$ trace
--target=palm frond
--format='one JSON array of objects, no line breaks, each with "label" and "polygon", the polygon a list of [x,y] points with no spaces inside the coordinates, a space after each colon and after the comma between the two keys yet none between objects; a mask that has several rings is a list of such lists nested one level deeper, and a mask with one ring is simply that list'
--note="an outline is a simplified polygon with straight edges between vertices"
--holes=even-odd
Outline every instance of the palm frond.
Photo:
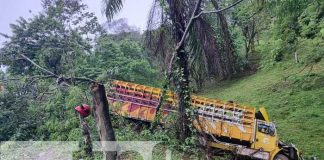
[{"label": "palm frond", "polygon": [[[223,74],[222,55],[220,45],[215,35],[215,32],[212,26],[211,22],[208,21],[208,17],[203,16],[205,17],[200,17],[197,19],[195,24],[193,28],[192,27],[193,31],[188,38],[189,39],[194,39],[192,38],[198,39],[194,42],[198,44],[194,44],[192,43],[189,45],[194,47],[194,46],[199,44],[201,47],[201,51],[197,50],[198,51],[192,51],[196,54],[204,54],[206,60],[205,64],[206,70],[207,70],[209,75],[218,77],[221,79],[223,78]],[[193,38],[192,35],[196,35]]]},{"label": "palm frond", "polygon": [[107,21],[111,21],[116,13],[117,13],[122,9],[123,5],[123,0],[103,0],[103,12],[105,13],[106,17],[109,20]]},{"label": "palm frond", "polygon": [[168,63],[171,58],[171,51],[173,48],[173,44],[174,44],[171,33],[171,23],[168,18],[167,7],[158,0],[155,0],[151,8],[148,19],[147,24],[147,29],[145,33],[145,45],[149,52],[148,52],[150,57],[154,60],[160,65],[162,70],[166,69],[166,67]]}]

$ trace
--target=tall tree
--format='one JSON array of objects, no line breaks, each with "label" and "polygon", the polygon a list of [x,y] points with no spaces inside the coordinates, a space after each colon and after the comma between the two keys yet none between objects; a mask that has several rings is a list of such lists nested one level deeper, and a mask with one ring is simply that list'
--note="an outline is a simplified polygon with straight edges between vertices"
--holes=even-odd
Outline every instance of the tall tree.
[{"label": "tall tree", "polygon": [[[222,64],[224,68],[223,71],[222,77],[220,78],[230,78],[235,71],[235,50],[232,37],[231,36],[227,21],[225,16],[223,12],[218,12],[217,15],[220,28],[221,36],[222,40],[223,38],[222,47],[224,51],[224,52]],[[218,2],[215,0],[211,0],[212,3],[216,11],[220,9]]]},{"label": "tall tree", "polygon": [[250,60],[253,59],[252,55],[255,54],[255,42],[258,42],[258,36],[261,31],[266,29],[270,26],[267,24],[270,19],[270,17],[266,10],[267,10],[264,3],[260,2],[261,3],[256,3],[253,1],[246,1],[246,2],[242,4],[239,8],[232,12],[231,17],[232,18],[234,22],[233,26],[238,27],[241,31],[244,38],[245,59],[251,64]]},{"label": "tall tree", "polygon": [[[217,39],[211,22],[209,20],[210,17],[206,15],[202,15],[203,11],[200,7],[201,1],[155,1],[152,9],[150,15],[147,34],[148,40],[148,47],[155,53],[153,54],[160,53],[163,61],[168,60],[172,52],[170,45],[165,45],[165,37],[168,36],[172,37],[174,43],[177,44],[175,48],[179,49],[175,55],[177,65],[174,69],[178,70],[179,77],[175,78],[179,81],[175,83],[180,92],[178,95],[180,100],[179,105],[179,113],[183,112],[181,101],[186,99],[181,99],[183,96],[181,92],[189,88],[182,87],[188,85],[190,80],[189,74],[191,71],[193,79],[196,81],[197,86],[201,87],[203,82],[208,76],[210,74],[217,76],[221,79],[230,77],[234,72],[234,66],[235,62],[234,49],[225,17],[221,16],[223,33],[220,38],[227,35],[227,39],[223,41]],[[230,47],[225,54],[222,54],[221,49],[226,47]],[[205,2],[202,6],[206,6],[209,2]],[[180,46],[178,43],[182,42],[186,42]],[[197,3],[198,6],[197,11],[195,7]],[[160,16],[154,16],[157,12]],[[188,35],[184,35],[188,29]],[[186,63],[187,65],[180,64],[182,62]],[[187,98],[191,96],[186,93]],[[180,127],[181,131],[185,130]],[[219,10],[218,6],[215,10]],[[193,25],[190,27],[191,21]],[[157,23],[161,26],[156,26]],[[165,32],[170,30],[172,32]],[[220,12],[214,12],[218,14]],[[240,2],[239,0],[236,4]]]},{"label": "tall tree", "polygon": [[[187,11],[188,4],[186,1],[176,0],[168,0],[167,2],[169,6],[170,18],[172,22],[172,36],[177,45],[175,53],[177,67],[178,71],[175,76],[178,80],[174,81],[178,89],[176,92],[178,93],[179,101],[178,111],[179,113],[178,125],[179,129],[179,137],[180,141],[184,141],[188,136],[189,130],[188,123],[188,116],[186,111],[190,106],[190,95],[189,84],[190,80],[189,63],[189,54],[185,49],[185,45],[180,43],[185,35],[184,32],[187,28],[186,23],[186,18],[183,13]],[[198,0],[196,6],[198,8],[200,8],[201,0]],[[198,12],[198,10],[192,10],[192,12]],[[197,13],[191,13],[194,15]]]},{"label": "tall tree", "polygon": [[[217,15],[208,14],[204,14],[195,18],[195,21],[192,28],[191,27],[187,37],[188,43],[186,48],[190,54],[189,58],[192,64],[189,68],[192,77],[195,81],[197,86],[202,85],[203,79],[207,79],[211,76],[221,80],[224,79],[229,78],[235,73],[236,55],[232,37],[230,33],[230,28],[228,24],[224,12],[217,12]],[[148,30],[146,33],[146,44],[152,55],[152,57],[158,61],[163,62],[161,65],[168,66],[166,62],[170,61],[173,46],[168,43],[173,34],[172,29],[172,20],[170,14],[170,5],[164,1],[155,1],[149,15],[148,26]],[[193,10],[196,1],[184,1],[183,4],[186,4],[185,10],[182,11],[185,18],[186,24],[189,21],[191,12]],[[217,2],[215,8],[210,1],[203,1],[204,8],[212,8],[217,10],[220,9]],[[200,7],[199,12],[204,11]],[[241,1],[238,1],[233,4],[237,4]],[[173,38],[173,43],[178,43],[174,40]],[[161,67],[164,69],[168,67]],[[206,78],[199,78],[203,76]]]},{"label": "tall tree", "polygon": [[[156,57],[161,57],[163,62],[170,60],[171,63],[164,68],[168,69],[173,68],[174,72],[173,76],[179,99],[179,136],[180,140],[184,140],[188,136],[188,131],[186,109],[189,108],[190,102],[190,93],[189,89],[190,79],[190,71],[189,60],[190,56],[189,52],[195,54],[201,54],[201,50],[195,50],[199,48],[202,48],[206,55],[213,55],[212,52],[216,52],[215,56],[211,56],[214,62],[206,61],[204,62],[210,62],[210,65],[216,61],[217,68],[222,78],[230,77],[233,72],[233,67],[235,60],[233,48],[229,49],[227,53],[222,57],[221,56],[216,41],[211,34],[207,32],[212,32],[211,24],[207,23],[200,18],[202,13],[200,9],[202,0],[193,1],[185,0],[173,0],[161,1],[155,0],[153,7],[150,13],[149,25],[147,33],[149,38],[147,43],[150,49],[157,53],[161,53],[162,55]],[[195,36],[201,39],[203,42],[200,42],[202,47],[196,47],[193,45],[188,45],[187,40],[191,38],[191,42],[198,42],[193,40],[194,34],[187,34],[191,29],[191,33],[193,33],[192,25],[196,19],[200,19],[200,25],[207,29],[205,33],[199,34]],[[111,19],[113,14],[119,11],[122,6],[122,1],[105,1],[106,15],[107,19]],[[224,31],[228,28],[223,15],[222,20],[224,35],[228,36],[225,42],[228,43],[225,47],[231,47],[232,43],[230,38],[229,31]],[[174,47],[166,44],[164,36],[163,33],[170,33],[170,36],[175,44]],[[161,15],[157,18],[160,25],[155,26],[156,19],[155,12]],[[202,43],[205,42],[209,42],[213,42],[211,46]],[[173,59],[176,65],[177,66],[172,67]],[[194,67],[195,69],[202,68],[208,68],[206,67]],[[199,74],[195,74],[197,77],[202,76]],[[209,60],[209,57],[203,59]],[[197,78],[197,80],[201,80],[202,78]],[[195,58],[200,60],[203,58]],[[199,63],[191,63],[195,64],[199,65]],[[196,71],[195,73],[200,73]]]},{"label": "tall tree", "polygon": [[86,11],[86,6],[79,1],[75,0],[68,1],[62,0],[42,0],[44,11],[29,20],[21,18],[17,21],[17,24],[11,24],[13,35],[9,37],[9,41],[5,43],[4,47],[1,49],[4,59],[5,57],[4,65],[10,66],[8,70],[14,74],[38,74],[37,71],[33,72],[34,68],[29,62],[19,56],[19,54],[23,54],[47,68],[55,74],[63,74],[76,75],[75,71],[71,69],[76,63],[80,63],[83,57],[87,56],[91,48],[91,37],[99,33],[100,29],[100,26],[94,14]]},{"label": "tall tree", "polygon": [[[95,82],[88,78],[76,78],[84,73],[80,72],[80,66],[88,64],[83,60],[92,55],[93,40],[102,30],[94,14],[86,11],[86,6],[80,0],[42,0],[44,10],[38,15],[28,20],[21,18],[18,23],[11,25],[13,31],[13,35],[9,37],[8,41],[1,50],[1,56],[6,59],[1,63],[9,67],[9,72],[13,76],[22,77],[27,79],[31,79],[31,84],[38,87],[37,80],[45,78],[55,78],[58,85],[55,87],[64,90],[61,96],[57,96],[63,101],[55,102],[55,104],[64,104],[66,96],[66,86],[76,85],[81,82]],[[114,141],[115,137],[109,115],[109,108],[103,86],[99,85],[98,89],[92,89],[93,95],[94,107],[96,118],[96,122],[98,126],[100,138],[103,141],[109,140]],[[49,114],[54,114],[55,119],[53,123],[59,124],[63,118],[65,113],[62,108],[54,105],[54,107],[61,112],[53,112],[54,109],[51,109]],[[104,152],[105,159],[116,159],[116,153],[112,153]],[[53,84],[53,79],[46,82],[47,88]],[[66,137],[58,138],[54,134],[53,139],[62,140],[66,140]]]}]

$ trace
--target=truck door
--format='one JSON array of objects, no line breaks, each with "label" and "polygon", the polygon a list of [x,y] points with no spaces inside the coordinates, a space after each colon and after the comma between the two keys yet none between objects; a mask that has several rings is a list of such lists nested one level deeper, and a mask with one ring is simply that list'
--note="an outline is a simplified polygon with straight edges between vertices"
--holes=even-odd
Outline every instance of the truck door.
[{"label": "truck door", "polygon": [[261,149],[265,151],[270,152],[277,148],[278,139],[274,123],[258,120],[257,119],[257,123],[256,132],[255,141],[252,145],[253,148],[256,149]]}]

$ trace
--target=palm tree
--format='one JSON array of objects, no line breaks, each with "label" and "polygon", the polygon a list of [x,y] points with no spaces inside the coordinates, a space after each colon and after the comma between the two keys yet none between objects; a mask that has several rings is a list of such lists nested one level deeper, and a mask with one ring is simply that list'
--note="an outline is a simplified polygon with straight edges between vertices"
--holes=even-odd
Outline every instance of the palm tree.
[{"label": "palm tree", "polygon": [[122,9],[123,5],[123,0],[103,0],[103,9],[105,13],[106,17],[108,21],[112,20],[115,14],[117,13]]},{"label": "palm tree", "polygon": [[[200,16],[196,18],[194,24],[189,29],[189,33],[186,39],[186,43],[182,46],[180,48],[177,53],[174,70],[180,71],[180,73],[173,75],[175,85],[179,88],[178,92],[179,102],[179,110],[180,116],[178,129],[180,129],[179,136],[180,140],[184,140],[188,135],[187,120],[187,116],[184,109],[189,108],[190,95],[189,90],[190,75],[195,81],[198,89],[202,88],[203,81],[210,76],[215,76],[221,79],[229,78],[234,72],[234,64],[235,60],[234,53],[234,49],[225,17],[223,13],[219,13],[215,16],[207,15]],[[168,64],[164,62],[170,61],[175,46],[167,44],[171,42],[167,40],[171,37],[173,44],[177,44],[180,42],[187,25],[191,19],[192,12],[195,12],[195,6],[198,6],[198,12],[201,11],[200,7],[209,5],[210,2],[202,2],[198,0],[194,1],[188,0],[171,0],[163,1],[155,0],[154,4],[150,13],[146,39],[148,48],[151,49],[153,56],[151,57],[156,57],[162,64],[163,68],[166,69]],[[215,37],[216,30],[211,26],[217,22],[218,22],[220,30],[219,30],[221,37],[225,40],[220,40]],[[219,8],[217,2],[213,0],[212,4],[217,11]]]},{"label": "palm tree", "polygon": [[[172,75],[174,84],[178,88],[177,92],[179,99],[179,108],[178,106],[179,116],[178,124],[179,132],[179,138],[182,142],[189,135],[188,120],[188,116],[185,109],[190,107],[190,94],[189,90],[190,80],[190,72],[196,82],[201,87],[205,77],[210,75],[219,77],[220,79],[224,79],[230,77],[234,71],[234,61],[235,63],[234,50],[231,38],[228,30],[228,26],[224,15],[219,13],[216,20],[221,25],[221,34],[224,38],[223,42],[215,37],[215,30],[212,26],[216,18],[208,15],[198,16],[191,28],[186,25],[192,20],[192,15],[197,15],[201,10],[201,6],[206,6],[211,2],[202,2],[202,0],[165,0],[167,1],[154,0],[153,6],[150,12],[146,34],[146,46],[152,51],[151,56],[156,58],[166,71],[170,67],[168,62],[171,61],[171,65],[174,58],[174,65],[170,66],[174,72]],[[122,0],[104,0],[105,11],[107,19],[111,20],[113,17],[123,6]],[[217,9],[219,8],[216,1],[212,0],[213,6]],[[190,30],[188,35],[184,35],[186,29]],[[179,43],[184,40],[186,43]],[[170,45],[171,42],[177,45]],[[221,53],[224,49],[224,54]]]}]

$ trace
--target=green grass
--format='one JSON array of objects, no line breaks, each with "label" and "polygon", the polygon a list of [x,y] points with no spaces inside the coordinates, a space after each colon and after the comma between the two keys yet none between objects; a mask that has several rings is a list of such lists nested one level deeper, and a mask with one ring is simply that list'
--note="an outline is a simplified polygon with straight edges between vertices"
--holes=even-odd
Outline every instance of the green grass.
[{"label": "green grass", "polygon": [[253,75],[229,81],[225,81],[217,84],[214,83],[205,85],[205,91],[199,95],[211,98],[216,98],[224,100],[233,100],[239,103],[256,107],[265,106],[267,109],[270,116],[271,120],[276,122],[279,135],[282,140],[293,143],[307,156],[305,157],[315,156],[320,159],[324,159],[324,65],[323,61],[316,64],[311,71],[309,67],[303,70],[302,64],[285,63],[279,64],[271,69],[259,71]]}]

